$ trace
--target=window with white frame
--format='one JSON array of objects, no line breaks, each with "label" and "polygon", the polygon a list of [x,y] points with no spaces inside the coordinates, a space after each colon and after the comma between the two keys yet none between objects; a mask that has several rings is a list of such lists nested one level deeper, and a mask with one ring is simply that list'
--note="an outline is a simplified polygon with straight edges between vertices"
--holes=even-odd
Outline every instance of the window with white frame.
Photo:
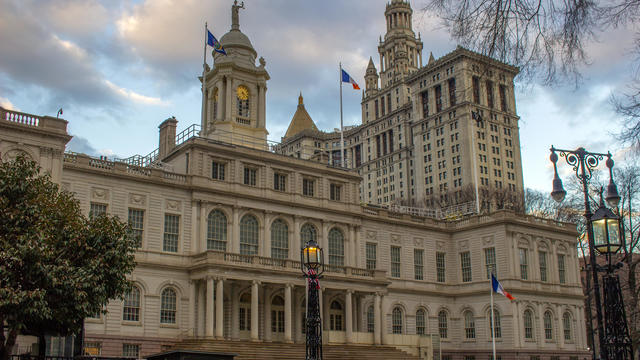
[{"label": "window with white frame", "polygon": [[170,252],[178,252],[179,229],[180,216],[172,214],[165,214],[164,225],[163,251]]},{"label": "window with white frame", "polygon": [[286,175],[281,173],[274,173],[274,190],[285,192],[286,190]]},{"label": "window with white frame", "polygon": [[528,279],[528,250],[523,248],[519,248],[520,270],[520,277],[523,281]]},{"label": "window with white frame", "polygon": [[218,210],[214,210],[209,213],[207,221],[207,250],[213,250],[226,251],[227,239],[227,219],[225,215],[222,211]]},{"label": "window with white frame", "polygon": [[328,237],[329,253],[329,265],[333,265],[344,266],[344,237],[341,230],[334,228],[329,231]]},{"label": "window with white frame", "polygon": [[367,327],[367,332],[372,333],[374,332],[374,310],[373,306],[369,306],[366,313]]},{"label": "window with white frame", "polygon": [[391,257],[391,276],[397,278],[401,277],[400,276],[401,272],[400,267],[401,269],[400,260],[401,262],[400,255],[400,247],[393,246],[392,245],[390,249]]},{"label": "window with white frame", "polygon": [[540,280],[544,282],[548,281],[547,280],[547,253],[543,251],[539,251],[539,260],[540,276]]},{"label": "window with white frame", "polygon": [[135,358],[135,359],[139,358],[140,352],[140,345],[138,344],[133,344],[123,343],[123,347],[122,356],[125,358]]},{"label": "window with white frame", "polygon": [[441,339],[447,339],[448,337],[448,319],[447,312],[443,310],[441,310],[438,314],[438,325],[439,335]]},{"label": "window with white frame", "polygon": [[124,297],[123,308],[123,321],[140,321],[140,291],[137,286],[133,286],[130,291],[126,293]]},{"label": "window with white frame", "polygon": [[240,222],[240,254],[249,255],[258,255],[258,244],[259,240],[258,227],[258,222],[256,218],[252,215],[244,215]]},{"label": "window with white frame", "polygon": [[421,335],[425,335],[426,333],[426,315],[424,309],[419,309],[416,313],[416,334]]},{"label": "window with white frame", "polygon": [[128,223],[130,224],[132,235],[137,239],[139,247],[142,243],[143,234],[144,228],[144,210],[139,209],[135,209],[129,208],[128,213]]},{"label": "window with white frame", "polygon": [[271,258],[284,259],[288,258],[289,253],[288,230],[288,226],[282,219],[278,219],[272,222],[271,229]]},{"label": "window with white frame", "polygon": [[225,163],[217,161],[212,161],[212,179],[221,180],[225,180]]},{"label": "window with white frame", "polygon": [[558,254],[558,268],[559,282],[563,285],[566,281],[565,259],[565,254]]},{"label": "window with white frame", "polygon": [[475,339],[476,335],[475,334],[475,320],[472,312],[468,310],[466,311],[465,311],[463,315],[464,319],[465,339]]},{"label": "window with white frame", "polygon": [[492,315],[491,309],[489,309],[487,318],[489,325],[489,334],[491,337],[491,333],[494,329],[494,325],[495,326],[495,330],[494,334],[495,338],[501,338],[501,317],[500,313],[497,308],[496,310],[494,307],[493,314],[493,324],[491,319]]},{"label": "window with white frame", "polygon": [[524,311],[523,317],[524,331],[524,335],[525,339],[533,339],[533,314],[531,310],[528,309]]},{"label": "window with white frame", "polygon": [[466,251],[468,252],[464,252],[460,253],[461,265],[462,281],[465,282],[471,282],[472,280],[472,274],[471,265],[470,252]]},{"label": "window with white frame", "polygon": [[91,202],[90,205],[89,217],[91,218],[100,216],[107,213],[107,204],[97,203]]},{"label": "window with white frame", "polygon": [[377,261],[377,244],[368,242],[366,244],[366,268],[370,270],[375,270],[377,265],[376,263]]},{"label": "window with white frame", "polygon": [[402,311],[399,307],[395,307],[392,312],[392,333],[395,334],[402,334],[403,330],[403,316]]},{"label": "window with white frame", "polygon": [[176,324],[177,298],[175,290],[171,288],[167,288],[162,291],[161,297],[161,301],[160,324]]},{"label": "window with white frame", "polygon": [[553,340],[553,316],[551,312],[547,310],[544,314],[543,319],[545,338],[545,340]]},{"label": "window with white frame", "polygon": [[440,282],[445,282],[446,280],[446,267],[445,256],[446,254],[442,252],[437,252],[436,255],[437,281]]},{"label": "window with white frame", "polygon": [[423,280],[424,278],[424,250],[422,249],[414,249],[414,276],[415,280]]},{"label": "window with white frame", "polygon": [[571,341],[572,339],[572,328],[571,323],[572,323],[571,319],[571,315],[568,311],[563,314],[563,324],[564,340],[567,341]]},{"label": "window with white frame", "polygon": [[486,248],[484,249],[485,259],[486,273],[487,279],[490,279],[491,274],[492,274],[497,277],[497,273],[496,258],[495,249],[496,248],[492,247],[490,248]]}]

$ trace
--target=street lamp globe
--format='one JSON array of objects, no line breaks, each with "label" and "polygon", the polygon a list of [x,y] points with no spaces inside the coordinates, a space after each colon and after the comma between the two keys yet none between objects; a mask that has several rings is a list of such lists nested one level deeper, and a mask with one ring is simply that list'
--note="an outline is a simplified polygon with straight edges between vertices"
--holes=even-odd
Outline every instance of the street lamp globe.
[{"label": "street lamp globe", "polygon": [[601,205],[591,218],[592,227],[593,229],[595,249],[601,254],[608,255],[618,252],[622,245],[620,233],[620,222],[618,217],[609,209]]},{"label": "street lamp globe", "polygon": [[301,264],[303,273],[305,273],[305,269],[313,269],[319,275],[320,270],[322,270],[324,264],[323,257],[323,249],[319,247],[319,246],[315,240],[309,240],[301,250]]},{"label": "street lamp globe", "polygon": [[610,173],[610,179],[609,183],[607,187],[607,194],[605,199],[610,207],[614,208],[617,207],[620,201],[620,197],[617,190],[617,187],[613,180],[613,175],[612,170],[614,163],[610,156],[605,163],[608,168]]}]

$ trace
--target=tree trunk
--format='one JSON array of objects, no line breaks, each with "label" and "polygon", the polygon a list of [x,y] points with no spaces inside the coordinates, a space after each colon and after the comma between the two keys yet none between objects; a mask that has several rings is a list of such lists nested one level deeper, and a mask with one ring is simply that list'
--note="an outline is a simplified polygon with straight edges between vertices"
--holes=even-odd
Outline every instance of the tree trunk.
[{"label": "tree trunk", "polygon": [[46,342],[44,334],[39,334],[38,337],[38,358],[41,359],[45,359],[46,351]]},{"label": "tree trunk", "polygon": [[10,357],[11,353],[16,341],[17,335],[17,331],[13,330],[10,330],[5,340],[4,338],[1,344],[0,342],[0,360],[8,360]]}]

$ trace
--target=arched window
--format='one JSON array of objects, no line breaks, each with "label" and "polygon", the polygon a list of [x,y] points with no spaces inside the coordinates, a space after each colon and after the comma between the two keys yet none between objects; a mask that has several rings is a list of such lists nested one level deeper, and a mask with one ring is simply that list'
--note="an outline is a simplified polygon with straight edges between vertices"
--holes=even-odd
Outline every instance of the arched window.
[{"label": "arched window", "polygon": [[250,94],[249,89],[243,85],[237,87],[237,115],[241,117],[250,117],[250,100],[249,102]]},{"label": "arched window", "polygon": [[472,312],[468,310],[464,312],[465,334],[465,338],[468,339],[475,339],[475,320]]},{"label": "arched window", "polygon": [[416,313],[416,334],[421,335],[427,334],[426,333],[426,319],[425,312],[423,309],[419,309]]},{"label": "arched window", "polygon": [[553,340],[553,326],[552,315],[550,311],[546,311],[544,314],[543,319],[544,326],[545,338],[547,340]]},{"label": "arched window", "polygon": [[343,331],[343,307],[341,303],[337,301],[333,301],[330,306],[330,329],[333,331]]},{"label": "arched window", "polygon": [[288,238],[288,226],[283,220],[277,219],[272,223],[271,228],[271,258],[284,259],[288,258],[289,249],[288,247],[289,243]]},{"label": "arched window", "polygon": [[176,292],[171,288],[167,288],[162,291],[161,298],[161,303],[160,322],[163,324],[176,324],[176,311],[177,307],[176,298]]},{"label": "arched window", "polygon": [[403,316],[402,311],[399,307],[395,307],[392,312],[392,330],[393,334],[402,334],[403,324]]},{"label": "arched window", "polygon": [[375,321],[374,318],[374,310],[373,306],[369,306],[366,313],[367,328],[367,332],[372,333],[374,332]]},{"label": "arched window", "polygon": [[500,312],[496,309],[494,308],[493,313],[494,311],[494,321],[492,325],[491,316],[491,309],[489,309],[487,316],[487,320],[489,324],[489,337],[491,337],[492,329],[492,328],[495,324],[495,330],[494,334],[495,338],[501,338],[501,317]]},{"label": "arched window", "polygon": [[125,294],[123,306],[123,321],[140,321],[140,291],[138,287],[134,286],[129,292]]},{"label": "arched window", "polygon": [[523,319],[525,340],[526,339],[533,339],[533,315],[531,310],[528,309],[524,311]]},{"label": "arched window", "polygon": [[240,222],[240,254],[249,255],[258,255],[258,221],[254,216],[250,215],[245,215]]},{"label": "arched window", "polygon": [[209,213],[207,224],[207,250],[215,250],[226,251],[227,239],[227,219],[223,212],[219,210],[215,210]]},{"label": "arched window", "polygon": [[307,223],[303,225],[300,232],[301,244],[303,246],[307,243],[312,240],[316,242],[317,242],[317,233],[316,228],[312,225]]},{"label": "arched window", "polygon": [[571,341],[572,339],[571,315],[568,311],[563,314],[563,325],[564,339],[567,341]]},{"label": "arched window", "polygon": [[344,237],[341,231],[335,228],[330,230],[328,238],[329,252],[329,264],[333,265],[344,266]]},{"label": "arched window", "polygon": [[447,312],[443,310],[441,310],[438,314],[438,324],[439,334],[440,338],[444,338],[444,339],[448,338],[448,323]]}]

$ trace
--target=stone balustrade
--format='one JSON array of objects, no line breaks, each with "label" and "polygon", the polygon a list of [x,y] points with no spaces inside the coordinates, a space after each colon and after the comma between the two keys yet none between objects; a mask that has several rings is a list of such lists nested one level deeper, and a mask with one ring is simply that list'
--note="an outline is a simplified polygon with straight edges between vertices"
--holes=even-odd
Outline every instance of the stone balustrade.
[{"label": "stone balustrade", "polygon": [[45,128],[48,130],[52,130],[57,132],[66,134],[67,120],[46,116],[40,116],[7,109],[0,107],[0,121],[6,121],[29,127],[40,128]]}]

